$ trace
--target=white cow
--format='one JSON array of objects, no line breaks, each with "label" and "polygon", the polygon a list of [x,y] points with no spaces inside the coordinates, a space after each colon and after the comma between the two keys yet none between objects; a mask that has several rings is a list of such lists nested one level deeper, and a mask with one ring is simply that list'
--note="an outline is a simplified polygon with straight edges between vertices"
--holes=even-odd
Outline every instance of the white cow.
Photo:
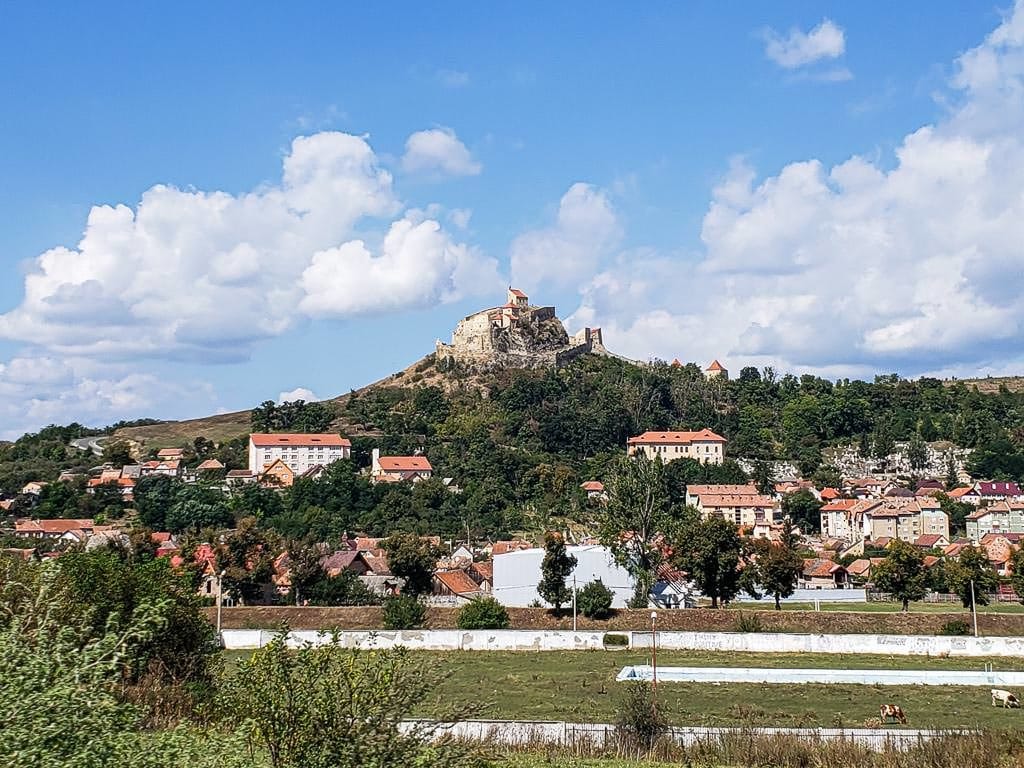
[{"label": "white cow", "polygon": [[991,698],[993,706],[1001,706],[1004,708],[1021,708],[1020,700],[1013,694],[1008,691],[1001,689],[991,689]]}]

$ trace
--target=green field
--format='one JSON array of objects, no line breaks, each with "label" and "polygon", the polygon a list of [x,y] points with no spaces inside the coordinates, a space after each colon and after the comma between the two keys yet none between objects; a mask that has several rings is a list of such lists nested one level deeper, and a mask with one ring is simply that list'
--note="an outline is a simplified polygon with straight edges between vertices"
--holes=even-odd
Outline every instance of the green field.
[{"label": "green field", "polygon": [[[877,717],[880,703],[898,703],[907,711],[909,727],[946,729],[967,727],[1024,728],[1024,711],[992,708],[987,687],[890,686],[806,684],[802,685],[662,683],[657,694],[674,724],[715,726],[766,725],[799,727],[858,727]],[[414,663],[448,674],[438,692],[440,698],[473,704],[478,710],[473,716],[482,718],[592,722],[613,722],[623,685],[614,680],[623,666],[650,663],[649,653],[625,651],[537,652],[414,652]],[[865,655],[725,653],[717,652],[661,652],[658,658],[659,666],[727,666],[789,668],[981,670],[987,661],[1002,670],[1024,670],[1024,658],[976,659]]]}]

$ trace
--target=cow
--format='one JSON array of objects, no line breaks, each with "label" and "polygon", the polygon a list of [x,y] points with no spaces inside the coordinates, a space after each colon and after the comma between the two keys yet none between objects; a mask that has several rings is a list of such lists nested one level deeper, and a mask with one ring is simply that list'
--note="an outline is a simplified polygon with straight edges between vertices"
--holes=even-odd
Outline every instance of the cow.
[{"label": "cow", "polygon": [[900,705],[891,704],[884,704],[880,706],[880,718],[883,724],[890,721],[894,721],[903,724],[907,724],[907,718]]},{"label": "cow", "polygon": [[1020,700],[1013,694],[1008,691],[1001,689],[991,689],[991,698],[993,706],[1001,706],[1004,708],[1021,708]]}]

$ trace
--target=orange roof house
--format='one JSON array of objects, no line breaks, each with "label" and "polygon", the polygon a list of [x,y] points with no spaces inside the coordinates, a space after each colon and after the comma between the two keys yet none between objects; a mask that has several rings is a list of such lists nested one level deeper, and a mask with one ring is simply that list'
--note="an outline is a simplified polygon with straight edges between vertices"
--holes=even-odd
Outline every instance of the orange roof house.
[{"label": "orange roof house", "polygon": [[372,482],[400,482],[405,481],[416,482],[431,478],[434,470],[428,459],[424,455],[401,456],[380,456],[379,449],[374,449],[372,455],[371,472],[370,476]]}]

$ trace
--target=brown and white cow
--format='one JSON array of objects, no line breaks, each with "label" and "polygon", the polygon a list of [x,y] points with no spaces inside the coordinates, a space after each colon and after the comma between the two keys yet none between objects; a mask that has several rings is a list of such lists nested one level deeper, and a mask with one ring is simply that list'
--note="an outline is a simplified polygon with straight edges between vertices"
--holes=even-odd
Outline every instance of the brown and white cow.
[{"label": "brown and white cow", "polygon": [[1004,708],[1021,708],[1020,700],[1013,694],[1008,691],[1001,689],[991,689],[992,706],[1001,706]]},{"label": "brown and white cow", "polygon": [[907,718],[900,705],[891,704],[884,704],[880,706],[880,718],[883,723],[894,721],[903,724],[907,724]]}]

